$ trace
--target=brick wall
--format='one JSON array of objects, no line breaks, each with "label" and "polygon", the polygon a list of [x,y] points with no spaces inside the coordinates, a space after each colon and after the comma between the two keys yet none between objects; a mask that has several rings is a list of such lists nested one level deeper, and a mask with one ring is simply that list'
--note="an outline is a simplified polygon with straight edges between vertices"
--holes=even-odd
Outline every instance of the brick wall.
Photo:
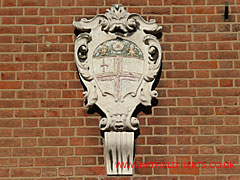
[{"label": "brick wall", "polygon": [[175,162],[228,162],[234,163],[234,168],[137,168],[133,177],[120,177],[125,180],[232,180],[240,179],[239,155],[240,151],[240,128],[239,124],[240,106],[240,51],[240,0],[229,0],[230,10],[229,21],[225,22],[223,17],[224,11],[224,0],[52,0],[0,0],[0,20],[0,71],[1,75],[0,88],[0,180],[80,180],[115,179],[106,177],[105,173],[103,140],[100,135],[98,126],[99,114],[88,114],[83,102],[82,88],[79,81],[73,55],[74,36],[72,22],[74,18],[78,20],[83,17],[92,17],[98,13],[104,13],[106,8],[115,3],[122,3],[131,12],[139,13],[146,19],[155,18],[159,24],[163,25],[163,35],[161,42],[163,53],[163,62],[161,80],[157,87],[159,94],[157,106],[153,107],[151,115],[140,113],[141,129],[141,134],[136,142],[136,161],[144,163],[156,161]]}]

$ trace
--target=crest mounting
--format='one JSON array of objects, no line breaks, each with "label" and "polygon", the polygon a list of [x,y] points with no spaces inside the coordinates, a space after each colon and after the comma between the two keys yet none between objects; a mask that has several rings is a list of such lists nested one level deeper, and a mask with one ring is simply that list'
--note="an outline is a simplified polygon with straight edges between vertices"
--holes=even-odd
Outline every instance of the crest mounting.
[{"label": "crest mounting", "polygon": [[106,114],[101,120],[99,124],[100,130],[104,132],[107,172],[108,175],[127,175],[132,174],[132,168],[125,169],[117,168],[112,168],[118,163],[129,163],[133,162],[134,134],[139,129],[139,121],[137,117],[133,117],[133,113],[137,105],[141,103],[145,106],[151,106],[151,102],[152,98],[158,96],[157,91],[152,90],[152,86],[161,65],[161,48],[157,37],[161,37],[161,31],[162,27],[156,24],[154,20],[146,21],[139,15],[134,13],[130,13],[125,10],[121,4],[117,4],[112,6],[106,13],[97,15],[92,19],[88,20],[84,18],[78,22],[74,21],[73,24],[77,36],[74,50],[76,64],[82,81],[88,90],[84,93],[87,100],[86,106],[90,107],[95,104]]}]

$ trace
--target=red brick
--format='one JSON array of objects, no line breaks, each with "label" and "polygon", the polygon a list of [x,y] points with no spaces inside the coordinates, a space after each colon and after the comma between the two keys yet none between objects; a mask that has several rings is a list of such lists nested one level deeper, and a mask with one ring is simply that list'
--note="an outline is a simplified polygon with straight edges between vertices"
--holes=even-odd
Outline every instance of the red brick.
[{"label": "red brick", "polygon": [[18,26],[3,26],[1,27],[0,28],[0,34],[21,34],[22,32],[22,28]]},{"label": "red brick", "polygon": [[194,76],[194,72],[192,71],[170,71],[166,72],[166,77],[169,78],[193,78]]},{"label": "red brick", "polygon": [[74,149],[71,147],[63,147],[65,148],[60,148],[59,151],[59,155],[62,156],[72,156],[74,153]]},{"label": "red brick", "polygon": [[103,155],[103,148],[101,147],[76,147],[75,150],[75,154],[78,155]]},{"label": "red brick", "polygon": [[53,14],[58,15],[81,15],[82,13],[82,8],[78,8],[80,7],[76,8],[56,8],[54,12],[56,12]]},{"label": "red brick", "polygon": [[162,1],[158,0],[149,0],[149,5],[162,5]]},{"label": "red brick", "polygon": [[11,176],[14,177],[40,177],[41,173],[41,169],[37,168],[18,168],[14,169],[11,169]]},{"label": "red brick", "polygon": [[218,84],[217,80],[190,80],[190,87],[217,87],[218,85]]},{"label": "red brick", "polygon": [[54,148],[50,147],[51,148],[45,147],[44,150],[44,156],[53,156],[51,157],[56,156],[58,156],[58,148]]},{"label": "red brick", "polygon": [[187,98],[180,98],[182,99],[178,99],[178,106],[191,106],[191,99]]},{"label": "red brick", "polygon": [[38,141],[39,146],[67,146],[68,144],[68,139],[66,138],[39,138]]},{"label": "red brick", "polygon": [[22,141],[23,147],[33,147],[37,145],[37,143],[36,139],[32,138],[24,138]]},{"label": "red brick", "polygon": [[174,83],[174,87],[177,88],[187,87],[187,80],[175,80]]},{"label": "red brick", "polygon": [[20,139],[17,139],[11,138],[9,139],[0,139],[0,147],[19,147],[20,145]]},{"label": "red brick", "polygon": [[104,4],[103,0],[89,0],[91,1],[87,0],[77,0],[76,3],[77,6],[102,6]]},{"label": "red brick", "polygon": [[35,129],[15,129],[14,132],[14,137],[36,137],[43,136],[43,129],[37,129],[33,128]]},{"label": "red brick", "polygon": [[163,15],[167,15],[165,14],[170,15],[170,8],[164,7],[146,7],[144,8],[143,9],[143,14],[152,14]]},{"label": "red brick", "polygon": [[[227,162],[231,162],[235,164],[239,164],[239,160],[237,155],[227,155],[225,156],[224,157],[224,161]],[[230,136],[230,138],[231,138],[231,137]]]},{"label": "red brick", "polygon": [[168,90],[168,96],[173,97],[189,97],[196,96],[196,91],[193,89],[179,89],[175,90]]},{"label": "red brick", "polygon": [[194,118],[194,124],[197,125],[219,125],[223,124],[223,118],[219,117],[198,117]]},{"label": "red brick", "polygon": [[11,137],[12,135],[12,130],[10,129],[1,129],[0,133],[0,137]]},{"label": "red brick", "polygon": [[2,5],[5,7],[11,7],[16,6],[16,0],[4,0]]},{"label": "red brick", "polygon": [[85,165],[96,165],[96,157],[83,157],[82,160],[82,164]]},{"label": "red brick", "polygon": [[215,25],[211,24],[191,24],[193,25],[188,25],[188,31],[191,32],[215,32]]},{"label": "red brick", "polygon": [[170,52],[172,53],[166,53],[165,55],[165,59],[168,60],[192,60],[193,58],[193,53],[191,52],[186,52],[182,53],[184,52],[179,53],[181,52],[176,53]]},{"label": "red brick", "polygon": [[170,127],[169,130],[169,134],[172,135],[197,135],[198,133],[198,128],[196,127]]},{"label": "red brick", "polygon": [[236,126],[219,126],[221,127],[216,127],[216,134],[240,134],[240,127]]},{"label": "red brick", "polygon": [[0,108],[19,108],[23,107],[23,101],[13,100],[0,100]]},{"label": "red brick", "polygon": [[70,145],[73,146],[82,146],[83,144],[83,138],[81,137],[71,137],[70,140]]},{"label": "red brick", "polygon": [[61,1],[59,0],[47,0],[47,5],[48,7],[57,6],[61,6]]},{"label": "red brick", "polygon": [[201,51],[212,50],[216,50],[216,44],[214,43],[190,43],[189,46],[189,50],[192,51]]},{"label": "red brick", "polygon": [[164,137],[161,136],[157,137],[148,137],[147,140],[147,144],[152,145],[158,145],[156,144],[163,145],[172,144],[176,144],[176,137]]},{"label": "red brick", "polygon": [[196,106],[220,106],[222,105],[222,101],[221,98],[194,98],[193,101],[193,105]]},{"label": "red brick", "polygon": [[[207,5],[221,5],[225,3],[225,1],[223,0],[207,0]],[[227,2],[229,2],[229,4],[233,4],[234,2],[235,1],[231,0]]]},{"label": "red brick", "polygon": [[177,1],[179,0],[164,0],[164,5],[190,5],[191,3],[187,0]]},{"label": "red brick", "polygon": [[75,170],[75,174],[79,176],[86,175],[105,175],[105,167],[76,167]]},{"label": "red brick", "polygon": [[17,45],[1,45],[0,48],[0,52],[20,52],[21,50],[21,46]]},{"label": "red brick", "polygon": [[[198,16],[200,15],[193,15],[192,18],[192,22],[195,23],[206,23],[206,16],[204,15]],[[205,27],[206,27],[206,26],[205,25]]]},{"label": "red brick", "polygon": [[221,144],[221,137],[219,136],[196,136],[198,137],[193,137],[192,142],[194,144]]},{"label": "red brick", "polygon": [[190,107],[180,107],[176,108],[169,108],[169,114],[172,115],[197,115],[198,113],[198,109],[194,107],[188,108]]},{"label": "red brick", "polygon": [[[200,134],[203,135],[213,135],[214,133],[214,128],[213,127],[205,126],[201,126],[200,129]],[[208,115],[210,114],[203,114],[204,115]],[[213,115],[213,113],[211,114],[210,115]]]},{"label": "red brick", "polygon": [[43,45],[39,45],[38,47],[38,51],[41,52],[66,52],[67,50],[67,46],[64,44],[52,44],[49,46],[48,46],[44,44]]},{"label": "red brick", "polygon": [[223,61],[219,62],[219,67],[222,69],[228,69],[233,67],[233,62],[231,61]]},{"label": "red brick", "polygon": [[[178,23],[190,23],[191,21],[191,17],[189,16],[164,16],[163,18],[163,22],[166,23],[175,23],[173,24]],[[176,37],[180,36],[184,36],[186,37],[190,35],[173,35]],[[184,40],[183,38],[182,40]]]},{"label": "red brick", "polygon": [[24,14],[27,15],[37,15],[38,13],[38,9],[36,8],[25,8],[24,10]]},{"label": "red brick", "polygon": [[187,45],[185,44],[173,44],[173,50],[176,51],[186,51],[187,49]]},{"label": "red brick", "polygon": [[120,0],[120,2],[123,6],[127,5],[128,6],[146,6],[147,4],[147,0],[141,0],[137,1],[131,0]]},{"label": "red brick", "polygon": [[191,143],[191,138],[188,136],[181,136],[177,137],[177,144],[181,145],[185,144],[186,145],[190,145]]},{"label": "red brick", "polygon": [[240,115],[240,108],[238,107],[216,107],[216,115]]},{"label": "red brick", "polygon": [[66,89],[67,85],[67,82],[63,81],[49,81],[51,82],[47,81],[38,81],[39,87],[41,89]]},{"label": "red brick", "polygon": [[238,70],[218,70],[216,71],[212,71],[211,74],[213,78],[229,77],[234,77],[232,78],[236,77],[240,77],[240,71]]},{"label": "red brick", "polygon": [[62,176],[72,176],[73,174],[73,168],[67,167],[69,168],[60,168],[59,171],[59,175]]},{"label": "red brick", "polygon": [[13,152],[13,156],[18,156],[16,157],[23,156],[41,156],[42,154],[42,149],[40,148],[16,148],[18,149],[14,149]]},{"label": "red brick", "polygon": [[34,24],[39,25],[44,24],[44,18],[40,17],[19,17],[17,18],[16,19],[16,23],[19,24]]},{"label": "red brick", "polygon": [[[0,157],[8,157],[12,156],[12,149],[10,148],[1,148],[0,151]],[[6,163],[4,163],[4,166],[6,166]],[[1,163],[0,162],[0,164],[1,164]]]},{"label": "red brick", "polygon": [[216,96],[240,96],[240,90],[239,89],[235,89],[227,88],[228,89],[224,88],[226,89],[214,89],[213,91],[213,95]]},{"label": "red brick", "polygon": [[27,110],[16,110],[15,117],[44,117],[44,110],[36,110],[38,109],[33,110],[29,110],[25,109]]},{"label": "red brick", "polygon": [[22,167],[28,167],[33,166],[34,162],[32,158],[21,158],[19,162],[19,166]]},{"label": "red brick", "polygon": [[57,176],[57,169],[55,168],[42,168],[42,176],[46,177],[50,177]]},{"label": "red brick", "polygon": [[209,39],[209,41],[232,41],[237,40],[237,34],[233,33],[224,33],[222,34],[210,34],[208,35]]},{"label": "red brick", "polygon": [[77,131],[77,135],[86,136],[99,136],[100,135],[100,131],[99,128],[78,128]]},{"label": "red brick", "polygon": [[1,17],[2,15],[9,16],[10,14],[10,16],[14,15],[15,16],[19,15],[23,15],[23,9],[21,8],[2,8],[0,13]]},{"label": "red brick", "polygon": [[37,89],[37,85],[38,85],[36,81],[35,82],[27,81],[25,82],[24,83],[24,89]]},{"label": "red brick", "polygon": [[191,35],[165,35],[165,37],[164,37],[166,42],[186,42],[191,41]]},{"label": "red brick", "polygon": [[200,153],[203,154],[210,154],[214,153],[214,148],[210,146],[201,146],[200,149]]},{"label": "red brick", "polygon": [[192,122],[192,118],[190,117],[179,117],[178,120],[178,124],[181,125],[193,125]]},{"label": "red brick", "polygon": [[204,7],[188,7],[186,8],[187,14],[214,14],[215,12],[214,7],[204,6],[206,7],[202,6]]},{"label": "red brick", "polygon": [[199,175],[200,173],[200,172],[199,168],[194,167],[190,168],[184,168],[179,167],[175,168],[171,168],[169,169],[169,173],[175,175]]},{"label": "red brick", "polygon": [[194,39],[193,37],[194,41],[206,41],[207,37],[206,34],[195,34],[193,35]]},{"label": "red brick", "polygon": [[169,153],[172,154],[198,154],[198,147],[196,146],[170,146],[169,149]]},{"label": "red brick", "polygon": [[230,32],[230,25],[226,24],[219,24],[218,26],[217,24],[218,31],[221,32]]},{"label": "red brick", "polygon": [[161,117],[151,117],[153,118],[148,118],[148,125],[176,125],[176,118],[171,118],[169,117],[167,118],[163,117],[165,118]]},{"label": "red brick", "polygon": [[52,157],[50,158],[36,158],[35,162],[36,166],[64,166],[65,164],[65,160],[64,158]]},{"label": "red brick", "polygon": [[237,137],[232,137],[227,136],[223,137],[223,144],[237,144]]},{"label": "red brick", "polygon": [[240,149],[240,146],[217,146],[216,148],[216,152],[219,154],[225,154],[223,155],[230,154],[238,154]]},{"label": "red brick", "polygon": [[221,79],[220,82],[220,86],[223,87],[232,87],[233,85],[233,80],[223,79]]},{"label": "red brick", "polygon": [[200,107],[200,115],[213,115],[214,113],[214,109],[211,107]]},{"label": "red brick", "polygon": [[66,158],[66,164],[69,165],[80,165],[81,161],[82,160],[78,157],[70,157]]}]

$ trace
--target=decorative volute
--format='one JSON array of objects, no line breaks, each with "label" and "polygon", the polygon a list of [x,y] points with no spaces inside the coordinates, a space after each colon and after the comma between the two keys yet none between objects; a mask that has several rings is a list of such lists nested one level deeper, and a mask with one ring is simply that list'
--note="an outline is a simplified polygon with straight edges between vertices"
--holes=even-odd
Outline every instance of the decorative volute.
[{"label": "decorative volute", "polygon": [[79,22],[74,21],[73,25],[75,28],[76,39],[75,44],[75,59],[81,79],[87,89],[84,93],[86,100],[86,106],[89,107],[96,105],[102,110],[105,115],[100,121],[100,130],[104,132],[105,144],[105,150],[107,170],[107,175],[128,175],[132,174],[132,168],[119,168],[116,164],[123,163],[132,163],[134,158],[134,133],[139,129],[139,121],[137,117],[133,117],[133,112],[140,103],[145,106],[151,106],[151,101],[153,97],[157,97],[157,91],[152,90],[152,86],[161,65],[161,48],[158,40],[161,36],[161,32],[162,27],[157,25],[153,19],[149,22],[145,21],[140,15],[128,13],[120,4],[112,6],[106,13],[97,15],[92,19],[88,20],[84,18]]}]

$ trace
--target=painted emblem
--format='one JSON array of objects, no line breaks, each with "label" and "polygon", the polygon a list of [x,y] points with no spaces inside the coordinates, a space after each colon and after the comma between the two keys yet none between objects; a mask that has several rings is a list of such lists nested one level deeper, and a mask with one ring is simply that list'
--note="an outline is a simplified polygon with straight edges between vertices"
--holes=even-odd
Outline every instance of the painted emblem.
[{"label": "painted emblem", "polygon": [[115,99],[115,101],[123,101],[125,96],[131,93],[135,95],[143,75],[144,65],[144,60],[142,52],[133,42],[127,40],[115,39],[116,40],[111,40],[104,42],[98,46],[95,50],[93,54],[93,68],[98,85],[103,94],[107,94],[112,95]]}]

